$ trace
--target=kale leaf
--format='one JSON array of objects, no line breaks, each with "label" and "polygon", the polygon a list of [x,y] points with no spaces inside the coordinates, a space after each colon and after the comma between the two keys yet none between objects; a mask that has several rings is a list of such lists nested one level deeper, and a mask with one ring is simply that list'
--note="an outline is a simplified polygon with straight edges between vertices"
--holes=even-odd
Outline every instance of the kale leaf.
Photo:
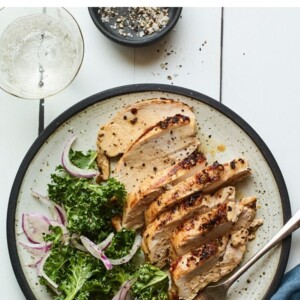
[{"label": "kale leaf", "polygon": [[135,230],[128,230],[124,228],[121,228],[123,229],[118,232],[117,232],[113,238],[111,243],[107,249],[105,249],[105,254],[106,254],[108,258],[114,259],[118,259],[128,255],[133,245],[135,238],[136,235]]},{"label": "kale leaf", "polygon": [[125,264],[127,265],[114,266],[113,269],[107,271],[103,277],[87,281],[85,285],[81,288],[81,293],[88,294],[90,298],[88,299],[101,299],[105,300],[112,299],[113,297],[118,291],[123,283],[127,280],[131,278],[136,268],[130,264]]},{"label": "kale leaf", "polygon": [[50,229],[51,233],[45,235],[43,238],[45,242],[51,242],[52,244],[52,246],[58,244],[62,242],[63,232],[62,228],[59,226],[54,226],[50,225],[49,227],[49,231]]},{"label": "kale leaf", "polygon": [[[52,247],[50,256],[47,259],[44,265],[44,270],[47,275],[55,282],[58,284],[64,279],[66,275],[67,267],[69,264],[69,257],[73,256],[75,252],[74,248],[63,246]],[[42,284],[47,285],[45,280],[41,277],[40,281]]]},{"label": "kale leaf", "polygon": [[158,268],[155,267],[150,264],[146,263],[146,264],[141,265],[134,276],[137,279],[131,288],[132,294],[140,300],[168,300],[168,278],[167,273],[162,271]]},{"label": "kale leaf", "polygon": [[60,205],[64,206],[67,212],[68,225],[68,229],[71,233],[75,233],[81,235],[85,235],[96,243],[102,241],[113,229],[110,221],[112,217],[121,214],[122,206],[126,195],[125,186],[112,177],[102,184],[95,184],[92,179],[82,178],[77,178],[67,173],[62,166],[58,166],[55,173],[51,175],[51,182],[48,186],[48,194],[50,199]]},{"label": "kale leaf", "polygon": [[61,283],[59,287],[60,291],[64,292],[65,296],[65,300],[71,300],[75,298],[77,294],[81,289],[89,278],[91,278],[94,274],[98,272],[97,268],[95,268],[95,260],[89,255],[87,255],[79,251],[74,255],[69,258],[69,264],[66,276],[64,280]]},{"label": "kale leaf", "polygon": [[72,148],[69,153],[69,157],[72,163],[78,167],[82,169],[97,169],[97,165],[95,160],[97,157],[97,152],[93,150],[88,150],[86,154],[85,154],[81,151],[74,151]]},{"label": "kale leaf", "polygon": [[[73,299],[80,300],[98,299],[109,300],[117,293],[121,285],[127,280],[132,277],[137,268],[130,263],[118,266],[114,266],[112,270],[106,270],[101,261],[86,253],[77,250],[69,246],[56,245],[51,251],[51,253],[44,266],[44,269],[47,275],[59,285],[58,290],[62,293],[56,297],[55,300],[69,300]],[[47,285],[47,283],[42,277],[40,280],[41,284]]]}]

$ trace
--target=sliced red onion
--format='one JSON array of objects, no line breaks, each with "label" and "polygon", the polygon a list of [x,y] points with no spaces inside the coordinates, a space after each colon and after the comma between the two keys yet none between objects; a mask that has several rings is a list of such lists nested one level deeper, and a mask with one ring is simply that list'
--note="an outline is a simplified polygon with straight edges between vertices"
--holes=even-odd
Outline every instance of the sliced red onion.
[{"label": "sliced red onion", "polygon": [[42,195],[39,193],[35,191],[32,191],[32,196],[41,201],[45,202],[49,207],[55,219],[62,224],[66,225],[67,218],[67,214],[64,208],[60,206],[52,201],[47,197]]},{"label": "sliced red onion", "polygon": [[96,170],[92,169],[81,169],[76,166],[70,161],[69,154],[72,145],[76,139],[77,137],[74,135],[72,135],[67,142],[64,148],[62,155],[61,161],[63,166],[67,172],[75,177],[80,177],[91,178],[95,177],[100,173]]},{"label": "sliced red onion", "polygon": [[119,299],[122,300],[126,300],[127,298],[128,293],[131,288],[132,284],[138,279],[135,278],[133,279],[132,279],[126,282],[126,283],[123,288],[121,292],[120,297]]},{"label": "sliced red onion", "polygon": [[169,291],[172,290],[172,280],[171,275],[169,270],[166,271],[168,278],[168,289]]},{"label": "sliced red onion", "polygon": [[137,234],[134,241],[132,248],[129,253],[129,254],[119,259],[109,259],[112,265],[120,265],[129,262],[140,247],[141,245],[142,239],[141,235]]},{"label": "sliced red onion", "polygon": [[91,255],[92,255],[98,259],[100,259],[103,263],[107,270],[109,270],[113,267],[111,263],[99,247],[86,237],[82,236],[80,236],[81,241],[82,243]]},{"label": "sliced red onion", "polygon": [[67,213],[65,209],[63,209],[65,208],[56,204],[55,205],[55,209],[57,212],[57,213],[59,216],[61,224],[65,225],[66,227],[67,225]]},{"label": "sliced red onion", "polygon": [[97,245],[98,246],[100,250],[104,250],[105,249],[110,245],[112,240],[114,236],[114,233],[110,233],[107,237],[107,238]]},{"label": "sliced red onion", "polygon": [[32,243],[39,244],[44,243],[44,239],[43,238],[45,235],[50,233],[49,227],[51,224],[50,220],[48,218],[41,214],[35,213],[24,213],[22,216],[22,228],[29,241]]},{"label": "sliced red onion", "polygon": [[40,263],[42,259],[42,257],[38,257],[36,260],[31,262],[25,265],[31,268],[37,268],[37,267]]},{"label": "sliced red onion", "polygon": [[[107,237],[107,238],[97,245],[97,246],[101,251],[105,249],[109,246],[111,242],[113,237],[114,237],[114,233],[110,233]],[[77,235],[73,235],[70,240],[72,245],[77,249],[81,251],[88,252],[87,250],[82,244],[78,243],[77,239],[78,237]]]},{"label": "sliced red onion", "polygon": [[116,295],[111,299],[113,300],[125,300],[130,289],[132,285],[136,280],[137,279],[130,279],[132,280],[128,280],[123,283],[120,288]]},{"label": "sliced red onion", "polygon": [[40,244],[27,244],[20,242],[18,243],[29,252],[32,254],[34,254],[36,256],[41,256],[43,255],[51,249],[52,242],[51,244],[51,242]]},{"label": "sliced red onion", "polygon": [[38,266],[37,270],[38,274],[38,276],[43,277],[47,282],[47,283],[49,286],[51,288],[56,292],[58,293],[57,288],[58,288],[58,284],[55,283],[45,272],[43,268],[44,268],[44,265],[49,256],[50,256],[51,252],[48,252],[42,259]]},{"label": "sliced red onion", "polygon": [[79,243],[78,242],[76,238],[72,236],[70,240],[70,241],[74,248],[75,248],[79,250],[84,252],[88,252],[86,248],[82,245]]}]

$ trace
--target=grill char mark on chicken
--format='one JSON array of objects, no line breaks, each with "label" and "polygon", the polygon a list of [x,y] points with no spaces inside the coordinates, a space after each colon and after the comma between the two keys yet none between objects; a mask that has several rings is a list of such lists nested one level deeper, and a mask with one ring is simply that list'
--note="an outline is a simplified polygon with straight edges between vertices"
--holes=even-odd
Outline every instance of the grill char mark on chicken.
[{"label": "grill char mark on chicken", "polygon": [[235,187],[227,187],[222,189],[221,189],[213,195],[198,193],[184,200],[162,214],[150,224],[147,227],[143,235],[143,250],[146,255],[152,264],[154,264],[159,267],[163,267],[167,262],[170,253],[172,253],[170,237],[171,237],[172,233],[181,223],[197,214],[205,213],[220,204],[235,200]]},{"label": "grill char mark on chicken", "polygon": [[211,193],[217,190],[221,187],[232,183],[242,179],[250,174],[250,170],[246,161],[242,159],[236,159],[229,163],[221,164],[216,162],[212,165],[207,167],[199,173],[190,177],[174,186],[173,188],[165,192],[154,201],[145,212],[145,217],[146,225],[150,223],[160,214],[178,202],[188,197],[197,192]]},{"label": "grill char mark on chicken", "polygon": [[223,236],[222,238],[214,240],[202,245],[198,248],[180,257],[172,263],[170,268],[170,272],[174,285],[177,290],[178,295],[179,299],[190,300],[194,299],[198,292],[198,287],[199,283],[197,280],[199,277],[199,275],[207,273],[215,266],[224,254],[228,241],[228,236]]},{"label": "grill char mark on chicken", "polygon": [[195,120],[195,116],[191,108],[186,104],[172,100],[166,99],[150,99],[132,104],[119,111],[110,121],[99,129],[98,135],[97,146],[102,149],[107,156],[112,157],[125,153],[130,144],[136,140],[149,128],[170,116],[173,116],[177,114],[181,114]]},{"label": "grill char mark on chicken", "polygon": [[[123,211],[123,219],[122,223],[124,227],[137,229],[144,225],[144,211],[152,200],[154,195],[160,193],[160,189],[151,191],[151,188],[143,194],[136,188],[145,182],[145,186],[157,177],[163,170],[168,169],[177,164],[193,152],[198,146],[196,136],[196,130],[195,123],[189,118],[181,115],[177,115],[165,121],[162,127],[161,123],[155,126],[134,144],[129,149],[120,160],[116,168],[116,178],[124,184],[128,193],[129,193]],[[178,178],[174,175],[170,181],[177,180],[185,173],[193,172],[188,169],[181,168],[181,176],[177,170]],[[140,152],[146,153],[142,161],[140,158]],[[169,179],[164,179],[167,185]],[[202,162],[204,165],[204,159],[202,155]]]},{"label": "grill char mark on chicken", "polygon": [[184,222],[180,224],[177,228],[173,233],[171,237],[171,241],[174,251],[174,255],[182,255],[210,241],[220,237],[227,234],[230,230],[234,223],[235,223],[240,212],[240,209],[236,205],[235,201],[229,201],[231,202],[222,203],[208,212],[204,214],[198,214]]},{"label": "grill char mark on chicken", "polygon": [[[223,277],[228,274],[238,266],[242,260],[246,251],[247,243],[250,238],[252,229],[255,224],[261,224],[261,220],[254,219],[256,212],[256,197],[248,197],[242,199],[239,203],[242,212],[241,212],[237,221],[233,226],[231,230],[228,234],[229,239],[219,256],[215,255],[214,261],[210,265],[206,265],[197,264],[197,260],[195,260],[195,255],[198,251],[190,251],[175,261],[193,262],[186,266],[175,263],[170,269],[171,276],[173,281],[174,287],[177,291],[179,299],[190,300],[195,299],[199,300],[202,299],[203,293],[201,292],[208,284],[219,281]],[[199,249],[201,250],[204,246],[203,244]],[[212,242],[207,243],[211,244]]]}]

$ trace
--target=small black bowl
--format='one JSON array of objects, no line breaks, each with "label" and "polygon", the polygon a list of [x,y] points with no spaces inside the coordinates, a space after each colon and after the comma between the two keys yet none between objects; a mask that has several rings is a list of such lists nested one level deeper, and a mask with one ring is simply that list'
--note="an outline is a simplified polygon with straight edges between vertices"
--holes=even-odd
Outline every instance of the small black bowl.
[{"label": "small black bowl", "polygon": [[[115,17],[108,22],[102,22],[100,14],[98,13],[99,7],[88,7],[91,18],[96,26],[103,34],[114,42],[124,46],[135,47],[140,47],[147,46],[156,42],[164,36],[171,31],[176,24],[180,16],[182,9],[181,7],[169,7],[169,20],[165,27],[158,31],[151,34],[142,36],[142,37],[135,34],[131,36],[122,36],[117,30],[110,27],[115,25]],[[127,8],[117,8],[121,10]]]}]

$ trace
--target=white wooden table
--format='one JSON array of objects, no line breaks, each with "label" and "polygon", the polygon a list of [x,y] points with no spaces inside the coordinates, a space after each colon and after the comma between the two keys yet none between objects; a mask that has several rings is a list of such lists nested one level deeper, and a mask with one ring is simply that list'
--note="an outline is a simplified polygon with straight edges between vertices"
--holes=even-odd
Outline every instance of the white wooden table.
[{"label": "white wooden table", "polygon": [[[248,122],[262,137],[273,153],[283,173],[289,193],[293,213],[300,207],[300,202],[298,193],[300,161],[298,156],[300,143],[300,9],[258,9],[184,8],[176,28],[165,40],[147,48],[137,49],[127,48],[114,44],[103,36],[94,25],[86,8],[69,8],[78,21],[84,35],[86,52],[82,67],[77,77],[69,87],[57,95],[45,100],[44,111],[44,125],[46,126],[64,110],[88,96],[103,90],[122,85],[136,83],[157,83],[172,84],[196,90],[220,101],[232,109]],[[0,188],[1,192],[0,211],[0,281],[1,299],[24,299],[13,273],[8,253],[6,239],[6,213],[10,189],[19,166],[25,154],[38,135],[39,126],[44,126],[38,119],[41,113],[39,101],[17,99],[0,90],[0,151],[1,173]],[[293,235],[292,246],[287,271],[299,263],[300,231]],[[168,62],[168,70],[161,69],[161,64]]]}]

